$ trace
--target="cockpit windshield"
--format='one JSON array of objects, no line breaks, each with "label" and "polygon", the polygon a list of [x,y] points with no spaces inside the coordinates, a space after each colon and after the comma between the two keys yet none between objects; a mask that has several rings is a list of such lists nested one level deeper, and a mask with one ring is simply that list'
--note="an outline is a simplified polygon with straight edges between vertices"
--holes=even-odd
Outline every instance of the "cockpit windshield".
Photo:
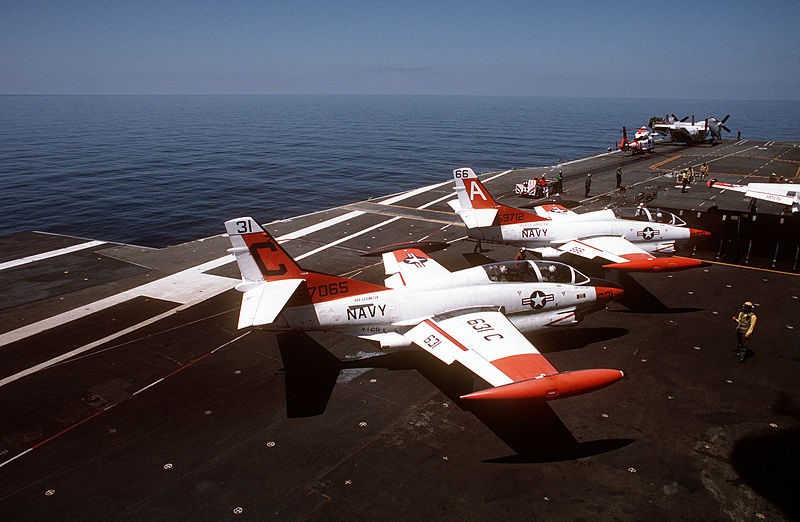
[{"label": "cockpit windshield", "polygon": [[612,209],[615,215],[618,219],[622,219],[642,221],[649,221],[650,218],[645,207],[622,207]]},{"label": "cockpit windshield", "polygon": [[677,226],[682,226],[686,224],[683,220],[676,215],[670,212],[660,209],[656,208],[654,209],[649,209],[651,217],[651,221],[659,223],[669,224]]},{"label": "cockpit windshield", "polygon": [[589,281],[588,277],[570,266],[559,262],[536,260],[527,260],[523,261],[512,261],[482,265],[491,281],[504,282],[543,282],[573,284],[581,285]]},{"label": "cockpit windshield", "polygon": [[629,220],[653,222],[673,225],[678,226],[684,226],[685,222],[676,215],[668,211],[656,208],[649,208],[642,206],[636,207],[624,207],[611,209],[618,219],[625,219]]}]

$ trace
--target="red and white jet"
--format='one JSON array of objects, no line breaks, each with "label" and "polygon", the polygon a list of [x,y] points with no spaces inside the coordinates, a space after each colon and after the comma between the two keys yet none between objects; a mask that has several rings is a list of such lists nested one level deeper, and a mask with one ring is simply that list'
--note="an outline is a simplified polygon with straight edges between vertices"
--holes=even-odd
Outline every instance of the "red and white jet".
[{"label": "red and white jet", "polygon": [[273,331],[334,331],[376,341],[383,347],[400,347],[415,344],[449,365],[457,361],[490,384],[491,388],[461,396],[466,399],[553,399],[592,391],[621,379],[623,374],[620,370],[596,369],[558,372],[521,333],[576,323],[587,313],[602,308],[623,291],[614,283],[592,279],[562,263],[541,261],[516,261],[492,264],[451,272],[420,250],[405,249],[384,253],[383,258],[387,278],[382,285],[302,269],[254,219],[242,216],[224,223],[243,279],[237,287],[243,294],[238,327],[258,326]]},{"label": "red and white jet", "polygon": [[654,152],[654,141],[649,130],[644,127],[641,128],[636,132],[633,140],[629,141],[628,142],[626,126],[623,126],[623,140],[617,144],[617,149],[624,151],[628,151],[633,154]]},{"label": "red and white jet", "polygon": [[[603,267],[634,271],[674,271],[700,266],[702,261],[680,257],[657,257],[653,254],[673,254],[678,242],[708,236],[708,232],[687,227],[681,219],[667,211],[649,211],[645,208],[604,210],[578,214],[558,204],[548,204],[535,207],[533,212],[498,204],[478,179],[471,168],[454,169],[455,189],[459,199],[448,202],[468,227],[468,236],[478,241],[477,250],[482,242],[509,244],[524,247],[546,259],[553,259],[572,254],[587,259],[601,259],[606,261]],[[620,218],[617,214],[624,216],[630,215],[633,219]]]},{"label": "red and white jet", "polygon": [[724,190],[731,190],[744,193],[746,197],[767,201],[789,206],[793,214],[800,212],[800,185],[787,183],[750,183],[746,185],[741,185],[719,182],[715,179],[711,179],[706,183],[709,188],[713,187]]}]

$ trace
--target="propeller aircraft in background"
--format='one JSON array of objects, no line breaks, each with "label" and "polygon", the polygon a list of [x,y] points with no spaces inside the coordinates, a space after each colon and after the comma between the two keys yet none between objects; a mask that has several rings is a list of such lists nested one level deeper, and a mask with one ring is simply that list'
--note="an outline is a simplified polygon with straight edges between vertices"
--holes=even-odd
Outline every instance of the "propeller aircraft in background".
[{"label": "propeller aircraft in background", "polygon": [[691,117],[687,116],[680,120],[673,114],[667,115],[664,119],[658,118],[651,118],[649,125],[655,132],[670,136],[673,141],[684,143],[693,144],[708,142],[712,143],[716,140],[722,140],[721,131],[731,132],[729,128],[724,125],[729,118],[731,114],[726,115],[721,121],[713,117],[708,117],[702,120],[696,122],[693,114],[690,121],[686,121]]}]

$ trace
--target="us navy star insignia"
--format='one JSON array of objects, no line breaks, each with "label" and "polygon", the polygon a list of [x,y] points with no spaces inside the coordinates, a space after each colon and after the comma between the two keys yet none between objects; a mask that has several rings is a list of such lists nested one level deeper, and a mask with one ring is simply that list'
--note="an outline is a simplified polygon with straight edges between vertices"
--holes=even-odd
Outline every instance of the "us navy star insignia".
[{"label": "us navy star insignia", "polygon": [[554,300],[554,294],[546,294],[540,290],[536,290],[527,298],[522,299],[522,305],[530,305],[532,309],[537,309],[544,308],[546,303]]},{"label": "us navy star insignia", "polygon": [[660,235],[660,231],[650,227],[646,227],[642,230],[638,232],[637,231],[637,235],[648,241],[653,239],[656,235]]},{"label": "us navy star insignia", "polygon": [[420,257],[416,255],[411,253],[406,253],[406,257],[403,261],[404,263],[411,264],[419,268],[423,268],[428,259],[423,257]]}]

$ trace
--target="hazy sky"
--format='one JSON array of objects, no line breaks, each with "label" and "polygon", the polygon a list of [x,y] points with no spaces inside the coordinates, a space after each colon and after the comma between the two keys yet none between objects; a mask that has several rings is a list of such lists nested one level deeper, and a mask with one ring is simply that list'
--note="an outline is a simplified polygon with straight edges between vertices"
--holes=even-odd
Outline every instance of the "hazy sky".
[{"label": "hazy sky", "polygon": [[723,1],[561,1],[362,1],[160,1],[0,0],[0,94],[332,93],[337,94],[450,94],[758,99],[800,99],[800,0]]}]

